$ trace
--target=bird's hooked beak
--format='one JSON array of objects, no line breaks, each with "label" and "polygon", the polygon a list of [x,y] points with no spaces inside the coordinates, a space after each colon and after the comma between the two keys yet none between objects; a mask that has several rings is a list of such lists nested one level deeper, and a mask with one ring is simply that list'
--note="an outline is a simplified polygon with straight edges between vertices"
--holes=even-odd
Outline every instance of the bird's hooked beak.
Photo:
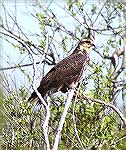
[{"label": "bird's hooked beak", "polygon": [[96,47],[94,43],[91,44],[92,50],[96,49]]},{"label": "bird's hooked beak", "polygon": [[91,45],[94,49],[95,48],[95,44],[92,43]]},{"label": "bird's hooked beak", "polygon": [[89,38],[88,40],[87,38],[87,42],[90,41],[90,47],[94,47],[95,49],[94,39]]}]

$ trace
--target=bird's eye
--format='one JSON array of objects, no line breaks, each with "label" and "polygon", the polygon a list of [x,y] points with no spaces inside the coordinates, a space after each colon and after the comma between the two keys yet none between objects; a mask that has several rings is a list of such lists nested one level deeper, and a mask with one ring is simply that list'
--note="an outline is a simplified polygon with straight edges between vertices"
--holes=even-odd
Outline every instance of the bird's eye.
[{"label": "bird's eye", "polygon": [[91,44],[91,42],[90,41],[86,41],[87,44]]}]

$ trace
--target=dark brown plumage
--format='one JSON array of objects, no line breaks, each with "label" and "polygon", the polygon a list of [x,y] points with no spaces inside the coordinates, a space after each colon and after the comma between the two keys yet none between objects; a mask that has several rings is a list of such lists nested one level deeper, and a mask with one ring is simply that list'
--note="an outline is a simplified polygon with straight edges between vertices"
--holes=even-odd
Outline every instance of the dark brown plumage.
[{"label": "dark brown plumage", "polygon": [[[45,76],[41,81],[39,88],[38,86],[38,91],[41,95],[44,98],[47,94],[49,95],[58,91],[60,91],[64,93],[68,91],[69,89],[74,87],[76,86],[75,84],[79,81],[82,74],[85,69],[88,62],[89,61],[88,52],[91,46],[93,46],[92,41],[92,40],[88,38],[89,39],[84,39],[81,41],[79,43],[73,53],[67,57],[62,60],[53,67]],[[34,99],[38,97],[36,93],[34,91],[29,98],[28,101],[34,100]]]}]

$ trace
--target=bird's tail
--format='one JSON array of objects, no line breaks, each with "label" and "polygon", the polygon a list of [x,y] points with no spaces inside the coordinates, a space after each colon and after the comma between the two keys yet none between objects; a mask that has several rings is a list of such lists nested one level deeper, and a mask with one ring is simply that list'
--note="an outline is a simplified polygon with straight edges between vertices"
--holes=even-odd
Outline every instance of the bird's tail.
[{"label": "bird's tail", "polygon": [[28,97],[28,101],[32,101],[38,97],[36,93],[37,92],[33,92],[29,98]]},{"label": "bird's tail", "polygon": [[[34,91],[28,99],[28,101],[32,102],[33,101],[39,101],[37,102],[41,104],[41,101],[38,97],[38,96],[35,91]],[[39,87],[37,88],[39,89],[37,89],[40,94],[41,94],[41,95],[43,99],[46,93],[46,90]]]}]

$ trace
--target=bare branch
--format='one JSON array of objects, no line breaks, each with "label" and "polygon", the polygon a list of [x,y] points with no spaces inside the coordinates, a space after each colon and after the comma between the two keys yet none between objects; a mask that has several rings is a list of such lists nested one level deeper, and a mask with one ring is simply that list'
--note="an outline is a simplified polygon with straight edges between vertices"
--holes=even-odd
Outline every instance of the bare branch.
[{"label": "bare branch", "polygon": [[[50,100],[48,99],[47,103],[42,97],[40,93],[39,93],[35,84],[37,78],[36,75],[37,70],[42,61],[45,59],[46,54],[44,54],[41,60],[39,65],[37,67],[36,64],[36,60],[32,55],[33,61],[33,67],[34,71],[33,80],[33,88],[39,98],[44,106],[45,106],[46,112],[45,121],[44,119],[43,127],[43,131],[46,143],[47,150],[50,150],[50,146],[48,136],[48,124],[50,116]],[[47,54],[48,48],[49,36],[47,31],[47,37],[46,42],[45,51]]]},{"label": "bare branch", "polygon": [[98,14],[96,18],[93,23],[93,24],[97,21],[98,17],[102,14],[101,13],[107,2],[107,0],[103,5]]},{"label": "bare branch", "polygon": [[68,94],[65,105],[61,118],[59,124],[57,131],[57,133],[55,139],[54,145],[52,150],[57,150],[58,148],[59,141],[61,134],[60,136],[63,127],[63,123],[64,124],[68,109],[69,109],[70,103],[74,95],[74,93],[75,89],[71,89],[69,93]]}]

